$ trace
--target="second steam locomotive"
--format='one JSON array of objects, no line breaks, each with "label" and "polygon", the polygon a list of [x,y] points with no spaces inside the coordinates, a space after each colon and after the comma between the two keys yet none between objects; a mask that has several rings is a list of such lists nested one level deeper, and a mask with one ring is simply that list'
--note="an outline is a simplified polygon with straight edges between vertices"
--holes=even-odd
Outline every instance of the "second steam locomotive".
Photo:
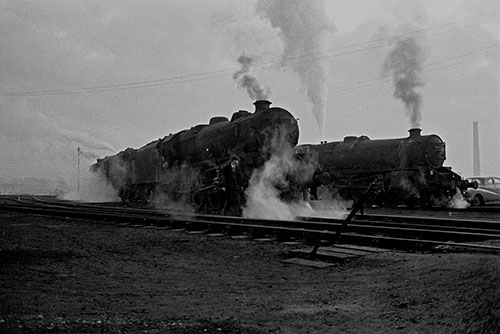
[{"label": "second steam locomotive", "polygon": [[409,136],[405,138],[371,140],[366,136],[355,137],[351,136],[345,137],[343,141],[324,143],[316,145],[300,145],[295,149],[298,155],[314,164],[316,168],[315,178],[311,186],[312,198],[317,197],[316,190],[322,184],[330,183],[329,187],[334,195],[339,195],[345,199],[358,199],[371,183],[375,183],[377,191],[376,196],[371,197],[373,203],[383,206],[393,207],[399,204],[430,206],[438,204],[442,205],[447,203],[453,195],[475,185],[465,181],[449,167],[443,165],[446,158],[445,144],[441,138],[435,134],[427,135],[421,135],[421,129],[414,128],[409,130]]},{"label": "second steam locomotive", "polygon": [[100,159],[90,167],[92,171],[102,173],[118,192],[123,201],[148,201],[164,198],[171,202],[188,201],[198,210],[208,208],[212,211],[221,211],[238,210],[244,200],[244,191],[254,170],[264,165],[271,155],[286,148],[291,149],[297,145],[299,133],[297,121],[290,112],[282,108],[270,106],[271,102],[264,100],[254,102],[255,108],[254,114],[244,110],[236,111],[229,120],[225,117],[213,117],[208,124],[201,124],[152,142],[138,149],[129,148],[115,155]]}]

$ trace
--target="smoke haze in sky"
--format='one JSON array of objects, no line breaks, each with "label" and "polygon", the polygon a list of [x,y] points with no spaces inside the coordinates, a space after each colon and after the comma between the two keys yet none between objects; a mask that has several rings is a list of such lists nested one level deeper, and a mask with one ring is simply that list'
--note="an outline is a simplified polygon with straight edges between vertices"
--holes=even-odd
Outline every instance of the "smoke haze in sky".
[{"label": "smoke haze in sky", "polygon": [[[243,68],[235,60],[242,55],[256,57],[249,73],[272,92],[273,106],[285,107],[299,120],[300,144],[339,140],[346,136],[365,134],[374,139],[407,136],[408,118],[401,110],[402,101],[393,98],[393,82],[380,80],[380,71],[393,46],[388,41],[419,29],[417,41],[426,52],[420,79],[426,84],[416,90],[425,97],[423,134],[438,134],[446,143],[446,164],[463,176],[472,174],[472,121],[478,121],[481,147],[481,167],[483,174],[500,174],[500,25],[499,1],[495,0],[408,0],[273,1],[255,0],[202,2],[197,0],[175,1],[90,1],[75,3],[65,1],[0,1],[0,27],[2,31],[0,66],[0,178],[35,177],[62,178],[70,185],[77,185],[77,146],[82,148],[81,171],[95,162],[95,156],[103,157],[131,147],[138,148],[151,141],[208,121],[214,115],[231,116],[235,110],[254,110],[247,92],[236,85],[232,75]],[[324,132],[318,131],[318,124],[323,124]]]},{"label": "smoke haze in sky", "polygon": [[[256,10],[271,23],[272,27],[279,29],[280,35],[284,42],[284,47],[281,60],[285,63],[289,62],[293,71],[297,73],[302,88],[306,93],[307,98],[312,104],[312,111],[322,137],[324,131],[326,118],[328,79],[327,68],[316,53],[324,49],[324,44],[327,33],[335,31],[335,27],[326,14],[324,0],[258,0]],[[308,55],[307,60],[296,58]]]}]

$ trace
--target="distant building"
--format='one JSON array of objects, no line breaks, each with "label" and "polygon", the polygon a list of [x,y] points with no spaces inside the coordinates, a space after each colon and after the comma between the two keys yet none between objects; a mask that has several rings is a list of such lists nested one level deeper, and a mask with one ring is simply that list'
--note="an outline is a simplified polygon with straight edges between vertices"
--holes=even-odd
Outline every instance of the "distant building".
[{"label": "distant building", "polygon": [[6,194],[22,194],[45,195],[51,195],[58,196],[64,193],[64,191],[69,188],[66,183],[62,178],[55,180],[46,179],[30,178],[16,178],[14,179],[0,179],[0,193],[5,195]]}]

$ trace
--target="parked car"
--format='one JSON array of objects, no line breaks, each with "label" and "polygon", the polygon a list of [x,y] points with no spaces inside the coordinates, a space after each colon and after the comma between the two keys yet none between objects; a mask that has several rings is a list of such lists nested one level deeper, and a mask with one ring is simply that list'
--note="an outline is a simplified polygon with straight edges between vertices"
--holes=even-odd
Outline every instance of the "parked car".
[{"label": "parked car", "polygon": [[500,177],[490,176],[473,176],[466,179],[467,181],[472,182],[476,181],[478,185],[477,189],[469,189],[465,192],[464,197],[473,205],[483,205],[488,202],[496,201],[500,201]]}]

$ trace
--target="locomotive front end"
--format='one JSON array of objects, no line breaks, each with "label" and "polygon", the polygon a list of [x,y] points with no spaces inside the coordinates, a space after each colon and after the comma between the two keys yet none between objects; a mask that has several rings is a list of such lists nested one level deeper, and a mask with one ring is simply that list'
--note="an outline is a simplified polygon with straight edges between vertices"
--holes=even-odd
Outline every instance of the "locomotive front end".
[{"label": "locomotive front end", "polygon": [[446,146],[444,141],[438,136],[434,134],[422,136],[420,134],[421,129],[410,129],[408,139],[409,143],[413,143],[410,148],[409,154],[415,156],[414,167],[418,169],[420,176],[416,182],[418,186],[420,194],[420,201],[427,205],[432,202],[441,204],[446,203],[456,194],[474,186],[463,180],[461,176],[452,171],[451,167],[445,167],[444,162],[446,159]]},{"label": "locomotive front end", "polygon": [[254,103],[255,107],[255,134],[259,143],[261,152],[266,156],[270,156],[274,154],[281,153],[290,150],[291,152],[296,145],[297,145],[299,136],[299,130],[297,121],[290,112],[282,108],[276,107],[270,107],[271,102],[266,100],[259,100]]},{"label": "locomotive front end", "polygon": [[427,165],[433,168],[441,168],[446,160],[446,147],[445,143],[439,136],[435,135],[429,135],[421,136],[421,129],[417,128],[413,128],[408,130],[409,134],[408,141],[411,143],[421,143],[421,146],[417,144],[417,145],[412,148],[410,153],[416,153],[417,159],[414,165],[421,165],[419,164]]}]

